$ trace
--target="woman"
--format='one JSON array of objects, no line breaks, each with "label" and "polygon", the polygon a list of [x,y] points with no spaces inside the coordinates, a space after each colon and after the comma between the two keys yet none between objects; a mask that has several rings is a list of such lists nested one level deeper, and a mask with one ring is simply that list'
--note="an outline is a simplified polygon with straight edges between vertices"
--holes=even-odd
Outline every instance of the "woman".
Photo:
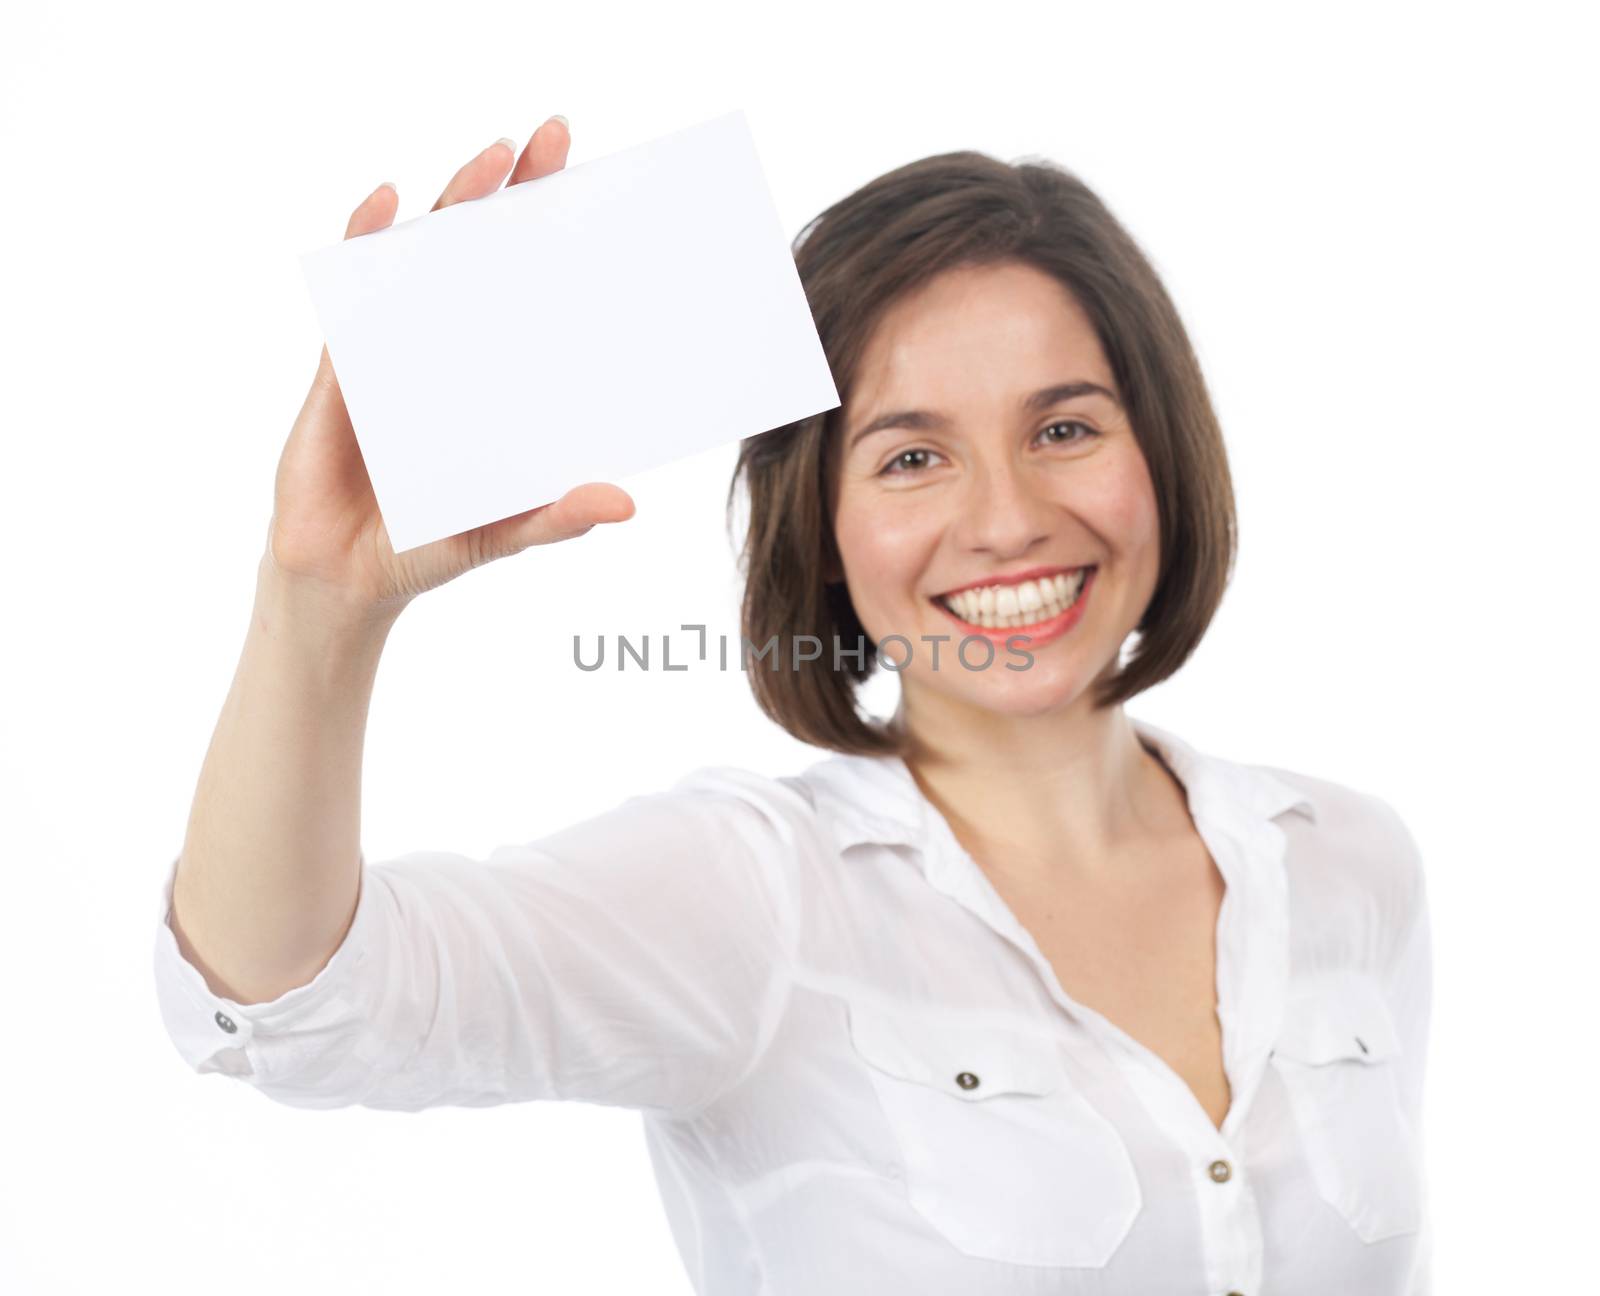
[{"label": "woman", "polygon": [[[1423,873],[1412,838],[1385,801],[1320,779],[1209,755],[1122,709],[1189,658],[1221,599],[1233,556],[1233,501],[1220,433],[1182,325],[1146,259],[1094,195],[1062,170],[955,152],[894,170],[826,211],[797,239],[796,260],[844,405],[745,442],[734,481],[750,493],[743,634],[778,650],[749,668],[762,709],[792,734],[834,753],[791,778],[710,767],[531,844],[499,847],[484,861],[422,851],[372,867],[359,852],[358,785],[366,706],[386,633],[409,600],[478,564],[631,516],[627,494],[596,482],[525,514],[396,557],[388,543],[326,353],[283,455],[250,636],[202,773],[183,850],[163,890],[156,962],[164,1020],[191,1067],[238,1076],[292,1106],[403,1109],[559,1098],[640,1108],[673,1231],[700,1293],[1424,1293],[1430,1281],[1420,1114],[1431,974]],[[518,159],[502,140],[458,171],[437,205],[472,199],[563,167],[570,138],[561,118],[541,126]],[[887,725],[863,718],[855,692],[875,667],[899,673],[900,707]],[[347,237],[390,225],[398,199],[385,186],[355,210]]]}]

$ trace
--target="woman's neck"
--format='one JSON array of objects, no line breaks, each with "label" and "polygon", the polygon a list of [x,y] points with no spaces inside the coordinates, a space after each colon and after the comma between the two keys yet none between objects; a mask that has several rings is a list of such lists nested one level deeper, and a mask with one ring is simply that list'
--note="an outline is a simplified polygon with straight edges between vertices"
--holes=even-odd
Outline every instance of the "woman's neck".
[{"label": "woman's neck", "polygon": [[922,792],[947,821],[957,837],[974,855],[1031,874],[1064,872],[1087,880],[1105,880],[1120,872],[1126,859],[1146,856],[1153,841],[1192,832],[1184,789],[1156,754],[1145,748],[1120,705],[1095,710],[1085,695],[1062,712],[1032,716],[984,714],[976,719],[925,706],[908,708],[904,699],[891,724],[909,738],[905,763]]}]

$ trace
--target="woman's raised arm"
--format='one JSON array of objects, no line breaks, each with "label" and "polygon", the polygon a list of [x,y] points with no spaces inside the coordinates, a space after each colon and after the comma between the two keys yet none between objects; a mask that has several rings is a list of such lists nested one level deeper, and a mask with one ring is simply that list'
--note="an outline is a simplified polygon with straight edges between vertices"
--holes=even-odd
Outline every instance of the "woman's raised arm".
[{"label": "woman's raised arm", "polygon": [[[173,884],[169,922],[184,957],[201,970],[212,991],[242,1004],[266,1002],[311,980],[340,945],[355,913],[360,875],[360,772],[368,705],[381,652],[393,622],[412,598],[490,560],[583,534],[596,524],[630,518],[633,502],[621,488],[605,483],[582,484],[551,504],[396,555],[389,542],[327,348],[279,461],[267,546],[259,564],[254,609],[238,666],[203,764]],[[492,194],[502,183],[534,180],[564,167],[571,138],[563,121],[554,117],[537,130],[519,158],[508,140],[497,141],[461,167],[433,208]],[[399,198],[386,184],[367,197],[349,218],[347,239],[391,226]]]}]

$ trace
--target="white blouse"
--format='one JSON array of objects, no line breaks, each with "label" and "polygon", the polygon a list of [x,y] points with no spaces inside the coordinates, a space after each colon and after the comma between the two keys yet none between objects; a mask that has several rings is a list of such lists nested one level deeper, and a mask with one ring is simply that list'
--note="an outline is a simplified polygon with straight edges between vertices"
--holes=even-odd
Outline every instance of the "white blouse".
[{"label": "white blouse", "polygon": [[831,755],[789,778],[714,766],[529,844],[498,846],[485,860],[425,851],[362,867],[358,905],[347,937],[315,979],[269,1003],[242,1005],[216,994],[180,953],[167,921],[176,860],[166,876],[154,955],[161,1014],[179,1052],[194,1071],[230,1074],[289,1106],[401,1109],[559,1099],[638,1108],[666,1213],[695,1290],[705,1296],[881,1296],[889,1294],[1168,1296],[1429,1296],[1430,1241],[1421,1117],[1431,986],[1430,936],[1422,866],[1413,838],[1387,802],[1331,782],[1203,754],[1164,730],[1131,720],[1185,787],[1191,816],[1227,883],[1215,937],[1218,1010],[1233,1101],[1220,1131],[1170,1065],[1104,1017],[1064,994],[1047,960],[898,759]]}]

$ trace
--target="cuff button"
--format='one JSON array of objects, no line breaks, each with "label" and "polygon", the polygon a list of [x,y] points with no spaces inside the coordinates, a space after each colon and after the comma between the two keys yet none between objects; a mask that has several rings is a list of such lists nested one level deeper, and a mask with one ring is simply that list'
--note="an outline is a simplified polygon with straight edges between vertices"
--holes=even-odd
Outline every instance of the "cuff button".
[{"label": "cuff button", "polygon": [[236,1033],[238,1029],[234,1021],[222,1012],[219,1011],[215,1013],[214,1019],[219,1028],[228,1033]]}]

